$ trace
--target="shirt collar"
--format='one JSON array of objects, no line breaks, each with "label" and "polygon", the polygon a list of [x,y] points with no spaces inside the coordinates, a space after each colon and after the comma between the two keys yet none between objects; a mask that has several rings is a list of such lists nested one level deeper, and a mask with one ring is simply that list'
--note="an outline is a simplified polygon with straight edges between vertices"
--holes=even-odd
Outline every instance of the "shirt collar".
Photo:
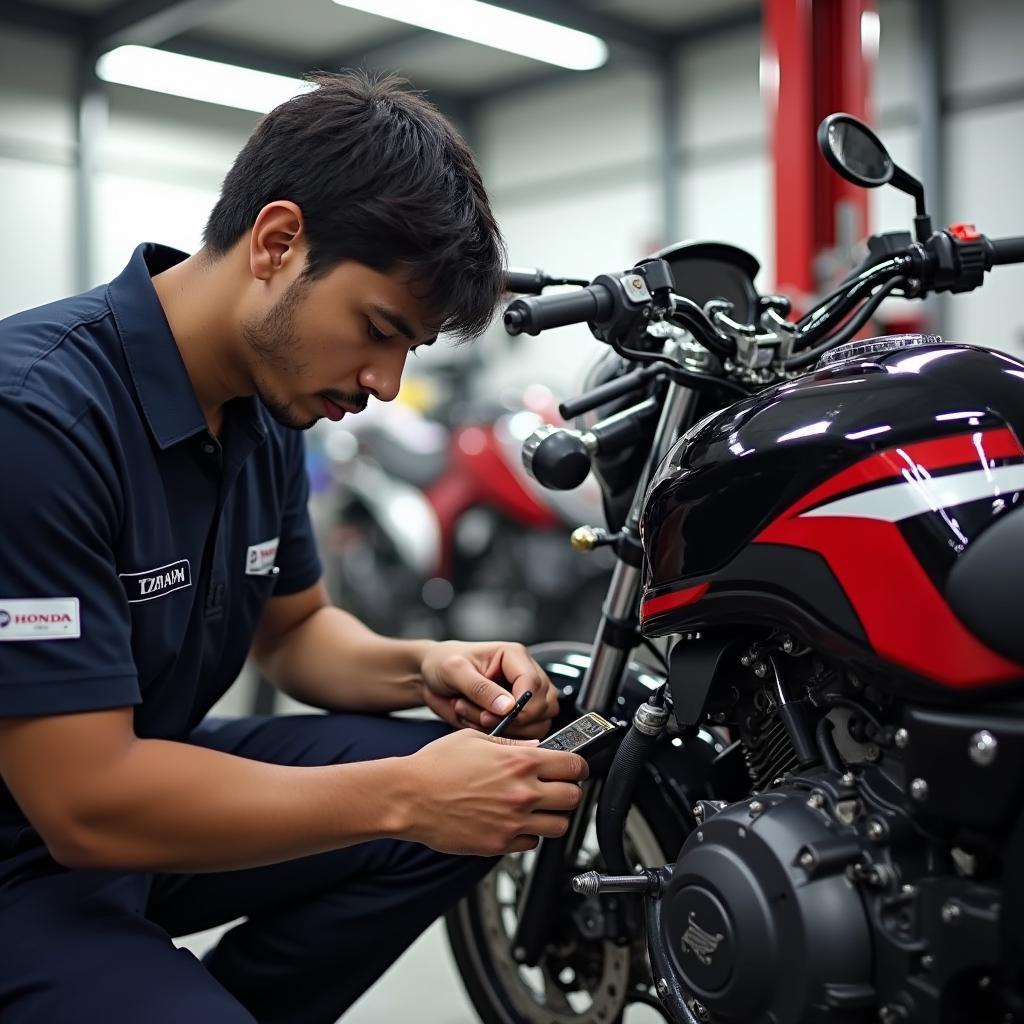
[{"label": "shirt collar", "polygon": [[[163,450],[208,428],[182,357],[152,283],[151,277],[187,259],[187,254],[176,249],[153,243],[143,243],[137,247],[125,269],[107,285],[107,300],[113,314],[144,417],[159,447]],[[257,441],[264,440],[265,434],[257,399],[250,397],[229,403],[231,410]]]}]

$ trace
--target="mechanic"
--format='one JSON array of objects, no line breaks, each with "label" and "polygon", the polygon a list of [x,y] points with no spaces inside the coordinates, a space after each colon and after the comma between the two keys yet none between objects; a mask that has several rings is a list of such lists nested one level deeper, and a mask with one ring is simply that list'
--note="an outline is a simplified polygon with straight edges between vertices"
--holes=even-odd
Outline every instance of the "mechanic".
[{"label": "mechanic", "polygon": [[[557,710],[556,690],[520,645],[381,638],[328,602],[308,518],[301,429],[395,397],[408,353],[444,332],[471,337],[486,325],[502,290],[504,248],[470,152],[448,121],[400,79],[328,74],[264,118],[230,169],[195,256],[146,243],[108,286],[0,321],[0,524],[0,1022],[334,1022],[423,929],[476,884],[498,856],[564,833],[587,769],[580,756],[537,748]],[[203,722],[250,655],[275,686],[329,713]],[[240,919],[203,962],[173,946],[171,937]],[[485,734],[527,688],[535,694],[506,740]],[[441,721],[391,718],[385,712],[426,704]]]}]

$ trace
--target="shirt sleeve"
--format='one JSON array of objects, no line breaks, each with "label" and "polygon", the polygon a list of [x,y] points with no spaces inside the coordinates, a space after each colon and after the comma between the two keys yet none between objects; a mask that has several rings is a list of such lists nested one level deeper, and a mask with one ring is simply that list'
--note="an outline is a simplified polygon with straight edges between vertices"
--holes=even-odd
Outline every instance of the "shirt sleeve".
[{"label": "shirt sleeve", "polygon": [[286,487],[277,560],[280,571],[274,589],[274,596],[283,596],[299,592],[315,584],[323,574],[308,510],[309,494],[309,482],[305,459],[305,449],[301,433],[290,430],[287,444]]},{"label": "shirt sleeve", "polygon": [[116,480],[102,446],[77,421],[65,422],[63,414],[20,394],[16,397],[0,394],[0,479],[5,483],[0,505],[0,716],[55,714],[126,706],[141,701],[131,646],[131,620],[125,592],[118,577],[113,552],[121,506]]}]

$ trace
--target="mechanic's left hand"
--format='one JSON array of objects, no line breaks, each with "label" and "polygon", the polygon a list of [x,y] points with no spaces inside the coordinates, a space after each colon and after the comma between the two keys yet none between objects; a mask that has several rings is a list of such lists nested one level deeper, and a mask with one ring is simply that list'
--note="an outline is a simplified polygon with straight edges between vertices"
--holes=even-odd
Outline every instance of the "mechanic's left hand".
[{"label": "mechanic's left hand", "polygon": [[507,731],[506,736],[523,739],[540,739],[548,733],[551,721],[558,713],[558,693],[546,674],[519,643],[444,641],[431,645],[421,663],[425,704],[449,724],[490,732],[524,692],[531,689],[533,695]]}]

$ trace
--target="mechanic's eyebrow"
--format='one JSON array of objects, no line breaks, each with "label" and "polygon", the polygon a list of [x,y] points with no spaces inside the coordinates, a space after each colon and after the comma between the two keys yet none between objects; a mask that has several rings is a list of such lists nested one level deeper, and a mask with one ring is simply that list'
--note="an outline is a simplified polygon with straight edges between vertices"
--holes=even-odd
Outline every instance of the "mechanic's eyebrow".
[{"label": "mechanic's eyebrow", "polygon": [[[400,333],[411,342],[416,342],[416,334],[406,319],[400,314],[394,310],[378,303],[370,303],[369,308],[385,319]],[[428,346],[432,345],[436,339],[436,335],[420,344]]]}]

